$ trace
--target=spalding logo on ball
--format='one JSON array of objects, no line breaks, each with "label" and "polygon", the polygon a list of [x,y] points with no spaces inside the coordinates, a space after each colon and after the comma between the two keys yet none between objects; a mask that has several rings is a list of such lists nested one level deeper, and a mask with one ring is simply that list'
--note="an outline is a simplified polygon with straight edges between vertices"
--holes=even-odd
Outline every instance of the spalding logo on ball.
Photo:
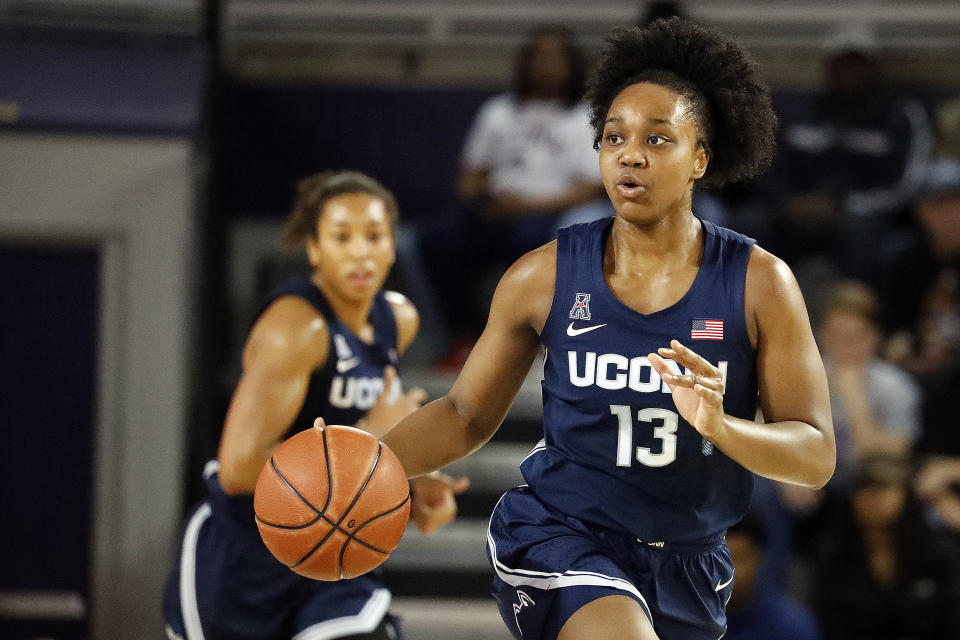
[{"label": "spalding logo on ball", "polygon": [[385,445],[367,432],[347,426],[327,425],[304,430],[279,445],[260,473],[254,495],[256,522],[265,545],[274,556],[297,573],[313,579],[331,581],[356,577],[380,565],[398,545],[407,523],[410,511],[409,487],[405,472],[395,454]]}]

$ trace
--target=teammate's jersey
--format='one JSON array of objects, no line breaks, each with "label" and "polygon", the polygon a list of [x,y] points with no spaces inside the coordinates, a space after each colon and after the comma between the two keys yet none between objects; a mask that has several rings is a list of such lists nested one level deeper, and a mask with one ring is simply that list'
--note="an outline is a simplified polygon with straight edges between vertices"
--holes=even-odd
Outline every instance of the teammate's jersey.
[{"label": "teammate's jersey", "polygon": [[[669,391],[645,356],[675,338],[726,372],[725,413],[753,420],[758,398],[754,352],[747,333],[744,300],[746,268],[753,240],[703,220],[704,250],[701,265],[690,289],[675,305],[647,315],[634,311],[615,298],[603,276],[603,250],[612,218],[562,229],[558,238],[555,295],[540,339],[547,349],[543,383],[544,439],[520,465],[524,478],[542,502],[582,520],[620,531],[648,542],[690,542],[716,536],[741,518],[748,506],[753,486],[752,474],[722,453],[679,416]],[[680,366],[668,362],[678,373]]]},{"label": "teammate's jersey", "polygon": [[312,425],[315,417],[323,417],[327,424],[353,425],[374,405],[384,386],[383,376],[386,365],[398,366],[396,320],[388,298],[393,292],[378,292],[369,315],[374,334],[374,344],[365,343],[340,321],[319,289],[308,278],[298,278],[288,282],[270,294],[261,307],[261,313],[280,297],[292,295],[307,300],[324,318],[328,327],[330,346],[325,364],[311,375],[303,408],[285,436],[289,436]]},{"label": "teammate's jersey", "polygon": [[[311,375],[303,407],[282,439],[287,438],[311,426],[317,417],[323,417],[327,424],[353,425],[372,407],[383,388],[384,369],[389,364],[397,367],[396,342],[397,329],[393,312],[384,292],[377,293],[370,316],[375,338],[373,345],[365,343],[340,321],[321,292],[306,278],[297,278],[286,283],[268,295],[261,307],[257,317],[279,298],[285,296],[297,296],[309,302],[325,318],[330,338],[330,346],[325,364]],[[214,514],[228,515],[230,521],[255,531],[253,496],[249,494],[227,495],[220,490],[210,493]],[[217,464],[209,469],[218,469]],[[218,494],[223,499],[215,499]]]}]

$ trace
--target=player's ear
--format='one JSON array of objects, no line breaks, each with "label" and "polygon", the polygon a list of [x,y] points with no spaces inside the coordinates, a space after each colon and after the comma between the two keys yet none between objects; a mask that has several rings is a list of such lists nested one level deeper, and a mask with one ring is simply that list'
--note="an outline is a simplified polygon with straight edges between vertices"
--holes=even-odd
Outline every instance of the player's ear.
[{"label": "player's ear", "polygon": [[702,178],[705,174],[710,159],[709,154],[703,145],[704,144],[698,144],[696,148],[693,165],[692,178],[695,180]]}]

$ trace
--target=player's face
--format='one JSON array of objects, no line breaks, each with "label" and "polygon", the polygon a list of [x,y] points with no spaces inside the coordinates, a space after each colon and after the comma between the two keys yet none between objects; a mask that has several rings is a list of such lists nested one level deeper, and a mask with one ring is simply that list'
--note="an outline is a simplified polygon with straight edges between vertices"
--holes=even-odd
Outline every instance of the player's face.
[{"label": "player's face", "polygon": [[628,86],[616,96],[608,111],[601,141],[599,161],[605,189],[618,215],[638,224],[655,222],[679,210],[689,212],[693,182],[705,173],[709,157],[698,141],[698,130],[688,101],[671,89],[656,84],[644,82]]},{"label": "player's face", "polygon": [[307,238],[307,254],[314,269],[314,275],[336,294],[350,301],[362,301],[372,298],[381,287],[395,259],[395,248],[389,211],[380,198],[364,193],[348,193],[328,200],[318,220],[316,238]]}]

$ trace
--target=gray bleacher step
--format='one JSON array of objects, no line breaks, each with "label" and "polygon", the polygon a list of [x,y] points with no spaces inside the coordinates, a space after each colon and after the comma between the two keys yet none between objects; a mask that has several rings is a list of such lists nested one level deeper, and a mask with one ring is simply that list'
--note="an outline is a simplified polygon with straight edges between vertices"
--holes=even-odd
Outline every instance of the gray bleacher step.
[{"label": "gray bleacher step", "polygon": [[470,477],[471,483],[470,492],[479,492],[501,494],[513,487],[523,483],[519,468],[520,462],[529,454],[535,443],[524,444],[504,442],[489,442],[476,452],[447,466],[444,470],[449,475]]},{"label": "gray bleacher step", "polygon": [[[542,417],[542,401],[541,384],[543,368],[543,361],[542,356],[538,356],[535,360],[516,397],[506,418],[540,421]],[[401,377],[405,389],[420,387],[426,391],[430,399],[435,399],[444,395],[449,391],[456,379],[456,374],[439,374],[430,369],[421,367],[412,367],[403,369]]]},{"label": "gray bleacher step", "polygon": [[512,637],[506,628],[498,612],[496,604],[492,598],[462,599],[400,598],[394,597],[390,608],[391,612],[401,617],[404,635],[407,640],[511,640]]},{"label": "gray bleacher step", "polygon": [[489,571],[489,565],[485,555],[487,520],[478,518],[459,518],[428,538],[411,523],[408,527],[399,546],[390,554],[389,569],[408,571],[437,569],[456,571]]}]

